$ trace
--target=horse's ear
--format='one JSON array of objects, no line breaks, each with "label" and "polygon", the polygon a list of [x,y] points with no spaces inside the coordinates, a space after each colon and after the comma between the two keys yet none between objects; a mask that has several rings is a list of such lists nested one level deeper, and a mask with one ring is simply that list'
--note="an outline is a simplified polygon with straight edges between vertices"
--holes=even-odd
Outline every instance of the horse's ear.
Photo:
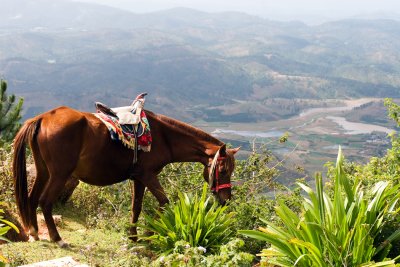
[{"label": "horse's ear", "polygon": [[230,150],[234,156],[238,151],[239,151],[241,147],[239,145],[239,147],[232,149],[230,149]]},{"label": "horse's ear", "polygon": [[225,144],[221,146],[219,150],[219,155],[222,157],[226,157],[227,153],[226,155],[226,144]]}]

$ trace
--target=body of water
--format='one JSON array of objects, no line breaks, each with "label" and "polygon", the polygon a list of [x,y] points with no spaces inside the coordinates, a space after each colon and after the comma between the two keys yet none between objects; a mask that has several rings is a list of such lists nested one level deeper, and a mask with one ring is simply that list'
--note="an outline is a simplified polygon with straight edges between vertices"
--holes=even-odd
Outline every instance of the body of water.
[{"label": "body of water", "polygon": [[355,122],[351,122],[347,121],[344,117],[331,116],[327,116],[326,118],[340,125],[346,132],[346,134],[353,134],[351,135],[360,134],[369,134],[373,132],[383,132],[388,134],[394,131],[394,130],[389,128],[377,125],[372,124],[368,124]]}]

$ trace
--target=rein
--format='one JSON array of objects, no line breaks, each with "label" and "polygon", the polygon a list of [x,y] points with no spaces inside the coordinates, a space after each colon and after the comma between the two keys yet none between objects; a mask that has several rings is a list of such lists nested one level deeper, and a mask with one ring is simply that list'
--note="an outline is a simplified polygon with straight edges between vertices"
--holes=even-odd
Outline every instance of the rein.
[{"label": "rein", "polygon": [[[219,181],[220,171],[219,173],[220,162],[227,158],[225,157],[221,157],[219,151],[215,154],[215,155],[213,160],[211,164],[211,168],[209,176],[209,182],[211,191],[219,193],[217,192],[220,190],[226,188],[231,188],[231,183],[220,184]],[[214,181],[214,177],[215,179],[215,187],[213,187]]]}]

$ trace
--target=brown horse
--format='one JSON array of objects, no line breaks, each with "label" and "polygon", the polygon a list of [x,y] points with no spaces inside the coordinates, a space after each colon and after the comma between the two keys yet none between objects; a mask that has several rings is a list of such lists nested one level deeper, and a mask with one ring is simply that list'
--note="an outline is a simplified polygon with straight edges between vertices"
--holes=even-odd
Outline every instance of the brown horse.
[{"label": "brown horse", "polygon": [[[204,177],[210,184],[220,203],[224,204],[231,196],[230,178],[234,168],[234,155],[239,149],[226,149],[224,143],[204,132],[189,125],[162,115],[155,114],[149,111],[145,111],[151,128],[153,140],[151,152],[139,152],[138,161],[132,169],[133,151],[124,147],[121,143],[111,140],[108,129],[97,117],[90,113],[81,112],[67,107],[59,107],[26,121],[18,133],[14,141],[14,152],[13,167],[16,201],[23,225],[34,239],[38,240],[38,228],[36,210],[40,204],[46,222],[51,240],[62,246],[67,245],[62,240],[56,228],[52,215],[52,206],[62,191],[69,177],[73,177],[89,184],[100,186],[110,185],[128,179],[133,180],[134,185],[132,201],[132,213],[131,222],[136,223],[142,208],[142,201],[146,186],[156,198],[161,206],[168,203],[168,199],[157,177],[163,167],[172,162],[201,162],[204,166]],[[27,141],[32,151],[37,172],[37,176],[28,197],[25,151]],[[131,235],[137,235],[136,227],[131,227]]]}]

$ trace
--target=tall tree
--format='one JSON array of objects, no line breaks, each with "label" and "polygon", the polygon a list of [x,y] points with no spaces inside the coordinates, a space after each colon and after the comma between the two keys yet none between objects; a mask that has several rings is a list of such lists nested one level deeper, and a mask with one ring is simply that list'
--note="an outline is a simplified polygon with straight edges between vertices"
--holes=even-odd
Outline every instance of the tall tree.
[{"label": "tall tree", "polygon": [[7,96],[7,82],[4,80],[0,80],[0,141],[10,141],[15,135],[20,126],[21,112],[22,111],[23,99],[19,98],[18,102],[16,102],[16,98],[14,94]]}]

